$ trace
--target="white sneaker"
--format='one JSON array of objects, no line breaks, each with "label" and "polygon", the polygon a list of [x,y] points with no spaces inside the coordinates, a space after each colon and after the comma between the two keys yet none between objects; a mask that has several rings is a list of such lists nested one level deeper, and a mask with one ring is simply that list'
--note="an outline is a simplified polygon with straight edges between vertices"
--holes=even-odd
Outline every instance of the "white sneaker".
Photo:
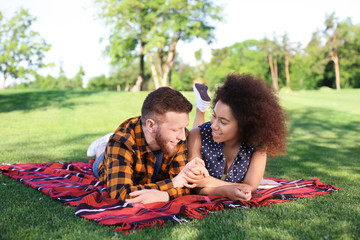
[{"label": "white sneaker", "polygon": [[211,102],[211,98],[209,97],[208,88],[207,86],[203,84],[195,83],[193,86],[193,90],[195,94],[195,104],[196,108],[200,110],[201,112],[205,112],[206,110],[209,106]]},{"label": "white sneaker", "polygon": [[87,155],[88,157],[92,157],[96,155],[96,151],[99,146],[104,143],[106,144],[109,140],[110,136],[114,134],[112,133],[110,133],[106,135],[98,139],[97,139],[91,143],[87,151]]}]

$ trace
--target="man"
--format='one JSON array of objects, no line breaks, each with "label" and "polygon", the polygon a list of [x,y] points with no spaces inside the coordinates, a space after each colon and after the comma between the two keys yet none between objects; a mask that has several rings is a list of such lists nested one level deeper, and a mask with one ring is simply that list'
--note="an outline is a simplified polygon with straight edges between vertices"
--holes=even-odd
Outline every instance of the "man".
[{"label": "man", "polygon": [[[162,87],[150,93],[146,98],[143,104],[140,117],[136,117],[129,119],[122,123],[110,137],[104,152],[97,157],[93,167],[95,175],[97,175],[101,181],[106,182],[110,197],[125,200],[130,203],[139,202],[146,203],[171,200],[175,198],[189,193],[189,189],[184,188],[186,171],[190,171],[199,176],[208,174],[201,160],[192,161],[186,165],[187,161],[187,153],[186,140],[188,133],[186,127],[189,122],[189,113],[192,109],[191,103],[179,92],[167,87]],[[94,142],[89,148],[88,152],[94,152]]]}]

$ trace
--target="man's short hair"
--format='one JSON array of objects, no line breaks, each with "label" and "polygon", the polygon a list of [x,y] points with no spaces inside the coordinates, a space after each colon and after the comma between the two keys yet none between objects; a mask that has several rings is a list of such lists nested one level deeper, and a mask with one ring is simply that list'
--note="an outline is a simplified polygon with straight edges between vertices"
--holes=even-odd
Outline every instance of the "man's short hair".
[{"label": "man's short hair", "polygon": [[147,119],[154,119],[156,115],[161,115],[170,112],[186,113],[190,113],[192,109],[192,105],[179,91],[172,89],[168,87],[160,87],[149,94],[144,101],[141,112],[142,122],[144,125]]}]

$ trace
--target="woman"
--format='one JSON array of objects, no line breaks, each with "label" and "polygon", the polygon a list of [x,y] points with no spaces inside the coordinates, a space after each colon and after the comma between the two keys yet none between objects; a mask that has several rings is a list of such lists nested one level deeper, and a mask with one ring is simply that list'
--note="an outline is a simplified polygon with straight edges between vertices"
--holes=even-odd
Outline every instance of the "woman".
[{"label": "woman", "polygon": [[[285,139],[287,135],[285,120],[285,114],[274,92],[261,80],[251,75],[241,74],[230,74],[223,85],[216,90],[213,102],[213,113],[210,121],[192,129],[189,136],[188,143],[189,159],[199,158],[203,159],[211,177],[202,178],[189,171],[186,178],[188,182],[187,187],[196,189],[198,193],[224,196],[232,200],[251,200],[251,193],[256,191],[263,177],[268,155],[275,156],[286,151]],[[204,122],[204,107],[200,111],[197,103],[197,112],[194,124]],[[201,95],[194,89],[197,97]]]}]

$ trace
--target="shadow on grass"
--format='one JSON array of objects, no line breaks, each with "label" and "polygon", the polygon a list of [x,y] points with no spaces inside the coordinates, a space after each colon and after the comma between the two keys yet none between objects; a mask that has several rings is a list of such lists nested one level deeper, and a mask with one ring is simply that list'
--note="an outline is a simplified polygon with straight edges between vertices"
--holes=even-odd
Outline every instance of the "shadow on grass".
[{"label": "shadow on grass", "polygon": [[308,178],[317,177],[331,182],[328,184],[345,181],[354,181],[356,176],[360,176],[360,138],[358,137],[360,130],[360,121],[356,120],[353,116],[344,114],[339,117],[339,112],[321,108],[311,109],[293,110],[288,112],[290,119],[290,126],[289,131],[290,137],[288,143],[288,153],[275,159],[270,160],[266,169],[267,176],[286,177],[291,179],[296,178]]},{"label": "shadow on grass", "polygon": [[0,112],[9,112],[18,110],[23,111],[28,111],[49,106],[55,106],[61,108],[70,108],[76,104],[73,102],[67,102],[67,100],[72,98],[88,96],[98,93],[100,91],[70,91],[60,90],[38,91],[34,90],[34,91],[19,92],[0,94]]}]

